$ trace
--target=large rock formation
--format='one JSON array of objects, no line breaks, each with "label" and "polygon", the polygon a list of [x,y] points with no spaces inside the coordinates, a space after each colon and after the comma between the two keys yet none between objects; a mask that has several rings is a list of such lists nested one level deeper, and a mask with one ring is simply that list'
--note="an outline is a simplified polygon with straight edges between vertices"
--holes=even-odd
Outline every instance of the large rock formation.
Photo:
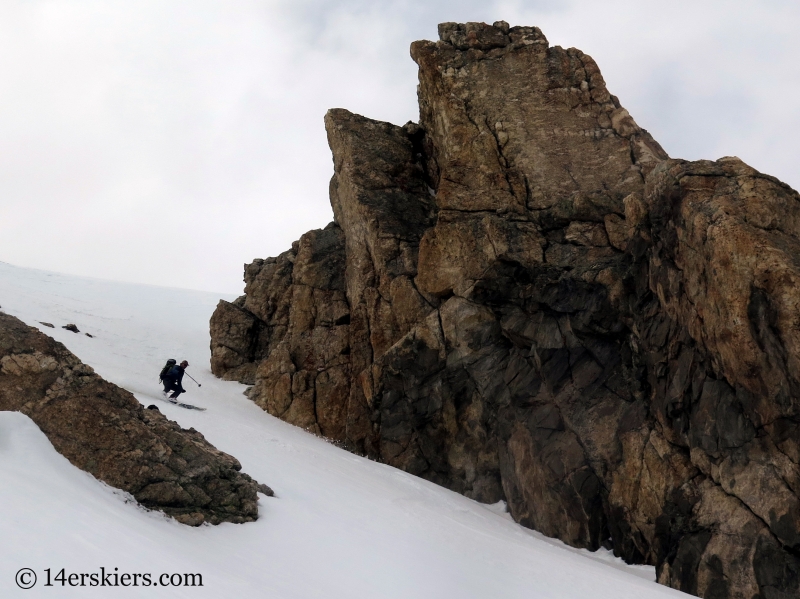
[{"label": "large rock formation", "polygon": [[410,53],[419,66],[420,123],[398,127],[335,109],[325,119],[335,170],[330,195],[336,221],[324,229],[307,233],[286,254],[246,266],[244,296],[232,304],[220,302],[211,322],[214,373],[253,384],[248,396],[270,413],[381,460],[487,503],[505,499],[515,520],[580,548],[610,547],[629,562],[656,564],[661,583],[708,598],[796,597],[800,591],[800,392],[798,371],[800,245],[800,197],[792,189],[733,158],[692,163],[671,159],[608,91],[593,59],[577,50],[550,47],[539,29],[498,24],[440,24],[440,42],[414,42]]},{"label": "large rock formation", "polygon": [[59,343],[13,317],[0,312],[0,410],[19,411],[29,416],[45,434],[57,450],[75,465],[110,485],[129,492],[144,506],[163,511],[186,524],[231,522],[240,523],[257,520],[257,491],[272,494],[268,487],[259,484],[240,471],[242,467],[235,458],[214,448],[194,429],[184,430],[155,410],[144,409],[130,393],[102,379]]}]

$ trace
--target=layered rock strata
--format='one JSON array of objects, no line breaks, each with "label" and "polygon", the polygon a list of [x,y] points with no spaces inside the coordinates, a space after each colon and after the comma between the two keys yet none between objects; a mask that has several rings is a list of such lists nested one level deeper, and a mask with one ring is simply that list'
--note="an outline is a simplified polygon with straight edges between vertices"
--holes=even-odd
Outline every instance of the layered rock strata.
[{"label": "layered rock strata", "polygon": [[30,417],[46,435],[56,449],[73,464],[112,486],[131,493],[142,506],[163,511],[183,523],[193,525],[226,522],[242,523],[257,520],[257,491],[272,494],[268,487],[259,484],[241,471],[241,466],[235,458],[216,449],[198,431],[182,429],[156,410],[147,410],[128,392],[102,379],[59,343],[13,317],[0,312],[0,410],[19,411]]},{"label": "layered rock strata", "polygon": [[410,53],[419,66],[420,123],[397,127],[335,109],[324,119],[335,163],[330,195],[335,219],[326,229],[307,233],[286,254],[246,266],[244,296],[232,304],[221,301],[211,321],[213,369],[217,375],[250,383],[249,396],[270,413],[365,454],[487,503],[505,499],[515,520],[580,548],[610,547],[629,562],[656,564],[660,583],[705,597],[788,597],[800,594],[800,468],[797,356],[800,199],[792,189],[733,158],[691,163],[671,159],[608,91],[595,61],[578,50],[550,47],[539,29],[498,24],[440,24],[440,42],[414,42]]}]

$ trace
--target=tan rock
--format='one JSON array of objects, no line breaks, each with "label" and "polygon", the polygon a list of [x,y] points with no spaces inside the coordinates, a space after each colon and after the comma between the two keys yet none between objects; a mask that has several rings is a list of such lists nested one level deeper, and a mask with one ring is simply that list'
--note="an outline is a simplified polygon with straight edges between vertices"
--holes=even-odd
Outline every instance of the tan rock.
[{"label": "tan rock", "polygon": [[626,220],[618,215],[614,214],[607,214],[604,219],[605,229],[609,243],[618,250],[625,251],[631,234],[630,228]]},{"label": "tan rock", "polygon": [[[609,239],[604,225],[596,223],[589,223],[576,221],[571,223],[565,230],[565,237],[566,241],[579,245],[593,247],[603,247],[609,245]],[[607,215],[607,217],[617,215]]]}]

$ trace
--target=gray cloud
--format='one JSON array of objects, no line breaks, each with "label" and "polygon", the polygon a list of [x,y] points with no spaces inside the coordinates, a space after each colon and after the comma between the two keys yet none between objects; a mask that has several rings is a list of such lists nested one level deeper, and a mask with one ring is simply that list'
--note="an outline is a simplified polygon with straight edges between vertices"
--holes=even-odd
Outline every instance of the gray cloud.
[{"label": "gray cloud", "polygon": [[794,2],[673,2],[663,5],[627,0],[554,2],[493,1],[239,0],[155,1],[9,0],[0,4],[0,251],[0,260],[22,265],[106,278],[233,292],[241,291],[241,263],[281,252],[305,230],[323,226],[332,218],[326,192],[332,166],[321,120],[327,109],[338,105],[374,118],[400,123],[416,119],[416,67],[407,55],[411,40],[434,37],[440,21],[499,20],[541,26],[552,44],[579,47],[596,58],[613,93],[673,156],[693,159],[735,155],[798,188],[800,179],[795,166],[800,150],[800,68],[798,64],[800,9]]}]

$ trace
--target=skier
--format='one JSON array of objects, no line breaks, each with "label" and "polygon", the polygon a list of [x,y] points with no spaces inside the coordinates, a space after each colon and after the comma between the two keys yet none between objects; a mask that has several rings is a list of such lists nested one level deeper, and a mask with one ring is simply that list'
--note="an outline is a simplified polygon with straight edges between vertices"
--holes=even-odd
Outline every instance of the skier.
[{"label": "skier", "polygon": [[[163,395],[173,403],[177,403],[178,396],[185,391],[181,384],[185,369],[189,366],[188,361],[184,360],[178,365],[173,366],[166,374],[162,376],[164,387]],[[173,391],[172,395],[168,395],[170,391]]]}]

